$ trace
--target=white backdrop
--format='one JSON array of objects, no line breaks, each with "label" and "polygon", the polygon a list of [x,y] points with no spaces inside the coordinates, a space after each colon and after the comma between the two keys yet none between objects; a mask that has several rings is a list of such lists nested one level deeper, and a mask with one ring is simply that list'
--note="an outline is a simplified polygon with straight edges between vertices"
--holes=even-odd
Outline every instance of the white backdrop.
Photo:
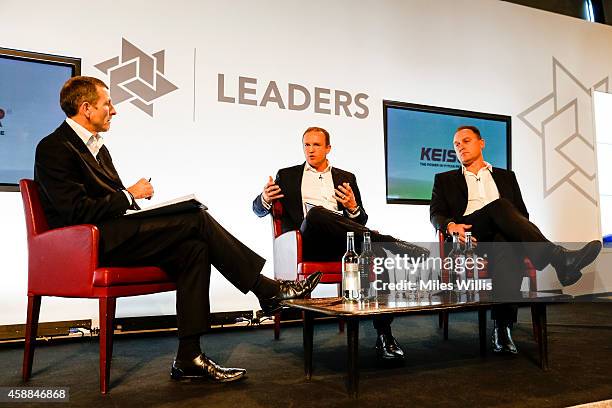
[{"label": "white backdrop", "polygon": [[[238,1],[229,3],[191,0],[172,4],[160,1],[112,1],[79,7],[68,1],[40,2],[0,1],[0,46],[83,58],[82,73],[110,81],[95,65],[121,54],[122,38],[149,55],[165,49],[164,77],[179,88],[153,101],[153,117],[126,101],[117,105],[118,114],[105,138],[124,182],[129,185],[141,177],[152,177],[156,191],[155,202],[195,191],[221,223],[269,261],[272,257],[269,219],[258,219],[251,211],[251,201],[275,170],[303,161],[300,140],[304,128],[315,125],[327,128],[332,136],[332,163],[357,175],[371,227],[415,242],[434,239],[426,206],[386,205],[385,189],[382,103],[385,99],[510,115],[513,121],[513,164],[532,218],[552,240],[583,241],[601,237],[597,184],[589,165],[595,163],[594,140],[590,87],[608,92],[606,80],[612,72],[612,55],[607,51],[612,40],[612,28],[499,1],[484,0],[408,1]],[[24,322],[27,278],[27,257],[20,199],[16,193],[1,193],[0,198],[0,270],[4,279],[0,289],[0,325]],[[218,74],[224,74],[225,95],[238,99],[239,76],[257,79],[254,93],[245,97],[261,102],[269,82],[274,80],[286,106],[288,83],[305,86],[314,97],[310,107],[302,111],[282,109],[274,102],[259,106],[218,101]],[[337,90],[367,95],[368,116],[362,119],[333,114],[333,102],[330,115],[314,112],[315,87]],[[258,306],[253,295],[243,296],[215,271],[210,292],[213,311],[250,309]],[[95,301],[55,299],[43,302],[42,321],[97,317]],[[117,316],[174,313],[174,293],[120,300]],[[596,270],[589,290],[612,290],[612,281]],[[544,271],[539,277],[540,288],[558,287],[554,272]],[[272,277],[271,261],[266,264],[265,273]],[[351,112],[362,111],[353,103]]]}]

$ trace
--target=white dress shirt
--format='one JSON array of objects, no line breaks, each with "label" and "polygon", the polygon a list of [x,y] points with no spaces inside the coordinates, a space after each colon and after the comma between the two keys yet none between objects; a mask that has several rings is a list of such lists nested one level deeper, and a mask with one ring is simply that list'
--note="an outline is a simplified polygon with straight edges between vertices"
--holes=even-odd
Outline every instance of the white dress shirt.
[{"label": "white dress shirt", "polygon": [[307,211],[306,203],[316,206],[321,206],[332,211],[338,211],[338,204],[334,197],[334,185],[331,171],[332,167],[329,163],[321,173],[307,163],[304,167],[302,182],[301,186],[302,202],[305,216]]},{"label": "white dress shirt", "polygon": [[[335,198],[335,188],[331,171],[332,167],[328,160],[328,165],[324,170],[320,172],[315,169],[306,162],[304,168],[301,186],[302,203],[302,207],[305,217],[309,207],[307,204],[314,206],[321,206],[332,211],[339,212],[338,203]],[[356,210],[354,214],[347,210],[349,218],[357,218],[360,214],[360,209]],[[269,210],[272,204],[266,202],[263,198],[261,200],[264,207]]]},{"label": "white dress shirt", "polygon": [[[95,159],[97,160],[97,156],[100,150],[104,144],[104,138],[98,134],[94,134],[72,119],[70,118],[66,118],[66,123],[74,130],[77,135],[83,142],[86,146]],[[130,204],[134,204],[133,198],[131,194],[126,190],[122,190]]]},{"label": "white dress shirt", "polygon": [[[305,217],[308,210],[307,205],[321,206],[329,210],[337,212],[339,211],[338,203],[335,198],[335,188],[331,171],[332,167],[328,160],[327,166],[322,172],[318,171],[307,163],[305,164],[304,169],[301,187],[302,203]],[[360,209],[354,213],[347,211],[350,218],[354,218],[360,215]]]},{"label": "white dress shirt", "polygon": [[97,154],[104,144],[104,138],[98,134],[94,134],[75,121],[70,118],[66,118],[66,122],[75,132],[87,147],[93,156],[97,159]]},{"label": "white dress shirt", "polygon": [[499,198],[499,192],[492,176],[493,169],[491,164],[485,162],[485,167],[481,168],[476,175],[462,166],[462,171],[466,181],[468,189],[468,201],[464,216],[466,216],[482,208],[493,201]]}]

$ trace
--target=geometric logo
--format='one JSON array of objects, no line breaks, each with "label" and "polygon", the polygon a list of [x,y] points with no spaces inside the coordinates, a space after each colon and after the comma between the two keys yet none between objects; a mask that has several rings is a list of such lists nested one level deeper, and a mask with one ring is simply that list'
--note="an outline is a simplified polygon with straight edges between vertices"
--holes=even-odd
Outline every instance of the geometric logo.
[{"label": "geometric logo", "polygon": [[119,104],[128,101],[152,117],[153,113],[153,101],[179,88],[166,79],[164,75],[165,61],[165,49],[150,55],[144,52],[122,37],[122,50],[121,55],[99,63],[94,66],[110,77],[110,93],[114,104]]},{"label": "geometric logo", "polygon": [[592,90],[608,92],[609,78],[606,76],[588,88],[553,56],[552,67],[552,91],[517,116],[540,140],[542,152],[543,196],[547,197],[561,187],[572,188],[595,206],[598,202],[596,180],[595,134],[593,125],[592,104]]}]

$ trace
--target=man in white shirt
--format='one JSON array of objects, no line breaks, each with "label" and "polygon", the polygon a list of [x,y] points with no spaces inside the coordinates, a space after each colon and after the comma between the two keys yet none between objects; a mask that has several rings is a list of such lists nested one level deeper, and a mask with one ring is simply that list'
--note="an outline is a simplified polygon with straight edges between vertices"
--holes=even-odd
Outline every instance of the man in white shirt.
[{"label": "man in white shirt", "polygon": [[[355,232],[355,240],[358,248],[363,241],[363,232],[370,232],[373,243],[382,243],[400,252],[416,257],[429,254],[426,249],[371,230],[365,227],[368,217],[362,203],[360,192],[354,174],[331,166],[327,157],[331,150],[329,133],[324,129],[317,127],[309,127],[302,136],[303,149],[306,163],[279,170],[275,180],[270,177],[263,190],[253,201],[253,210],[260,218],[269,214],[274,200],[280,200],[283,206],[282,231],[300,230],[303,238],[303,259],[310,261],[340,261],[346,250],[346,233],[350,231]],[[377,352],[382,359],[403,359],[404,354],[400,346],[392,335],[390,326],[392,318],[383,315],[374,319],[374,326],[378,331]]]},{"label": "man in white shirt", "polygon": [[[528,256],[538,270],[550,264],[554,267],[561,283],[565,286],[575,283],[581,276],[580,269],[594,261],[601,249],[601,241],[592,241],[577,251],[570,251],[549,241],[532,221],[531,223],[514,172],[494,167],[484,161],[482,150],[485,146],[485,141],[480,134],[479,129],[473,126],[463,126],[458,128],[454,136],[454,149],[462,165],[460,169],[437,174],[434,181],[430,211],[431,221],[435,228],[448,236],[458,232],[461,241],[465,243],[465,231],[471,231],[474,237],[489,249],[494,258],[489,257],[489,268],[492,274],[494,294],[503,299],[516,298],[519,294],[521,284],[524,256]],[[516,307],[509,305],[500,305],[492,309],[492,317],[495,321],[493,336],[493,351],[516,353],[516,347],[511,338],[511,326],[516,320]]]}]

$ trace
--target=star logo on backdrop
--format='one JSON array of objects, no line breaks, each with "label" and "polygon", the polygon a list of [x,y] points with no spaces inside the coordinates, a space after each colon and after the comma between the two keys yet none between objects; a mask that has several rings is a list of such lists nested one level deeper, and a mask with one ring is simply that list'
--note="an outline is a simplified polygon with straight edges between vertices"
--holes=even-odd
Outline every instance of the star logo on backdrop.
[{"label": "star logo on backdrop", "polygon": [[553,56],[552,67],[552,91],[527,109],[518,114],[518,118],[537,136],[541,139],[542,153],[543,158],[542,162],[544,179],[543,194],[545,198],[564,185],[572,187],[597,207],[597,201],[595,147],[592,108],[592,97],[591,88],[597,91],[608,92],[609,80],[607,76],[588,88]]},{"label": "star logo on backdrop", "polygon": [[122,50],[121,55],[96,64],[97,69],[109,76],[110,80],[110,93],[114,104],[119,104],[123,102],[129,102],[152,117],[153,113],[153,101],[179,88],[173,84],[164,76],[165,60],[165,49],[149,55],[122,37]]}]

